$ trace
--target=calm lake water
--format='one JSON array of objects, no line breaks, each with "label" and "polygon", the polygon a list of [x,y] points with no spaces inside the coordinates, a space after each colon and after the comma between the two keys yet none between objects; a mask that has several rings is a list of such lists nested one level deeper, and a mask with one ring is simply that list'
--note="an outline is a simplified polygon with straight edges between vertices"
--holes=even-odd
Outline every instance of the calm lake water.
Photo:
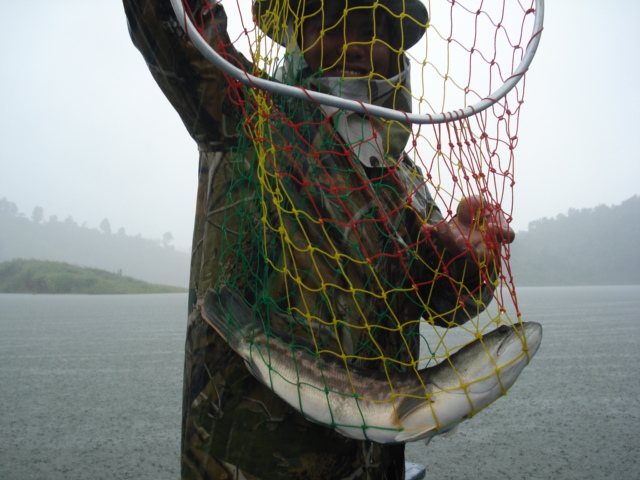
[{"label": "calm lake water", "polygon": [[[0,479],[179,479],[179,454],[183,350],[187,294],[164,295],[98,296],[0,295]],[[507,395],[462,425],[456,434],[448,438],[436,438],[426,447],[420,442],[407,445],[407,459],[427,465],[427,479],[640,479],[640,286],[613,287],[518,288],[518,299],[525,320],[542,322],[545,334],[539,352]]]}]

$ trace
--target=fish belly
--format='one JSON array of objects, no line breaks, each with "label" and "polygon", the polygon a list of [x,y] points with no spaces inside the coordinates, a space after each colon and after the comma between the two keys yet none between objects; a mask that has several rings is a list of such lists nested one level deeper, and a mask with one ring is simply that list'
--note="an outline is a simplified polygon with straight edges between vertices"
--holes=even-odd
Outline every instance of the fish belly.
[{"label": "fish belly", "polygon": [[305,376],[300,370],[294,371],[287,364],[280,365],[276,363],[267,364],[262,358],[254,356],[249,367],[258,378],[277,395],[309,420],[331,428],[348,437],[361,440],[369,440],[381,443],[395,443],[398,429],[392,402],[376,402],[365,400],[354,395],[336,392],[322,384],[322,375]]}]

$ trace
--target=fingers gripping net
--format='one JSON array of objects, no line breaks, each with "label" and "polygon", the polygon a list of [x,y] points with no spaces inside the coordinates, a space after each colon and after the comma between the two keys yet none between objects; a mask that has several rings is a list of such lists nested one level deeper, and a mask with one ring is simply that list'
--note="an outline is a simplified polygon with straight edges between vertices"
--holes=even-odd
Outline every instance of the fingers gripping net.
[{"label": "fingers gripping net", "polygon": [[[500,325],[520,322],[509,262],[509,245],[494,226],[509,223],[513,206],[514,159],[524,82],[492,107],[472,117],[426,126],[361,114],[244,85],[227,76],[229,99],[235,110],[234,143],[226,173],[228,179],[216,213],[224,239],[219,251],[220,275],[216,286],[240,293],[259,320],[250,339],[266,333],[268,341],[253,346],[252,355],[271,367],[266,381],[277,392],[277,383],[308,384],[296,352],[303,351],[317,357],[316,376],[320,377],[327,415],[312,414],[300,395],[297,406],[307,417],[332,427],[403,429],[399,411],[396,427],[374,426],[361,410],[358,423],[347,425],[334,414],[344,396],[389,405],[396,411],[398,397],[428,398],[432,395],[418,369],[449,359],[454,351]],[[340,2],[263,0],[256,3],[227,1],[204,3],[185,10],[210,44],[225,60],[252,75],[401,111],[434,115],[475,104],[508,79],[521,61],[534,21],[534,1],[426,1],[427,18],[408,1],[350,1],[345,5]],[[362,391],[353,378],[361,370],[380,372],[387,385],[385,393]],[[285,344],[290,350],[294,378],[276,370],[275,346]],[[350,387],[339,392],[327,370],[344,368]],[[247,326],[228,308],[228,328],[246,330]],[[409,392],[397,380],[397,373],[412,375],[415,388]],[[466,392],[471,381],[454,368],[458,388]],[[436,430],[446,429],[452,423],[434,413]],[[479,409],[467,393],[472,415]],[[479,242],[488,246],[487,252],[476,248]],[[494,362],[496,381],[500,367]],[[368,29],[357,18],[366,18]]]}]

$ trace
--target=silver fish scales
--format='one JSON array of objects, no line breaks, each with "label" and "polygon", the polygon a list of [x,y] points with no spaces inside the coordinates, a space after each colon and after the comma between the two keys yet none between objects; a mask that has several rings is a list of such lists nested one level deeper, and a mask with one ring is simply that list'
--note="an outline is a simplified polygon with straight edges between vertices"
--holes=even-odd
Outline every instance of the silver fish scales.
[{"label": "silver fish scales", "polygon": [[[466,345],[439,364],[414,372],[372,371],[345,365],[339,361],[331,361],[314,354],[314,347],[308,340],[273,330],[268,335],[256,324],[254,312],[241,298],[228,290],[208,290],[202,310],[203,317],[244,360],[250,372],[282,399],[310,420],[324,425],[352,438],[384,443],[393,443],[426,440],[450,430],[506,393],[538,350],[542,336],[542,328],[539,323],[529,322],[511,327],[503,325]],[[234,321],[228,323],[227,316]]]}]

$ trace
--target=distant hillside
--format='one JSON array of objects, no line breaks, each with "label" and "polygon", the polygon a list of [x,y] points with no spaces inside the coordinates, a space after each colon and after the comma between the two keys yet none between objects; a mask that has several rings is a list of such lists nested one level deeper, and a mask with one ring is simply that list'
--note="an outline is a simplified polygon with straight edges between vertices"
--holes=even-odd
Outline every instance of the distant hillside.
[{"label": "distant hillside", "polygon": [[[511,249],[511,269],[517,285],[575,285],[640,284],[640,199],[637,195],[616,206],[600,206],[578,210],[572,209],[551,219],[545,218],[531,222],[527,231],[518,232]],[[128,236],[121,231],[113,235],[106,220],[100,230],[79,226],[70,218],[59,222],[54,216],[44,223],[40,210],[35,209],[30,219],[18,211],[16,205],[4,199],[0,199],[0,262],[17,258],[28,258],[57,261],[97,268],[137,278],[151,283],[184,287],[188,285],[190,259],[188,253],[176,251],[167,241],[152,240]]]},{"label": "distant hillside", "polygon": [[104,219],[99,229],[80,226],[70,217],[61,222],[54,215],[46,221],[42,218],[42,208],[37,207],[28,219],[15,204],[5,199],[0,199],[0,262],[18,258],[25,258],[56,261],[96,268],[137,278],[150,283],[188,287],[190,257],[188,253],[176,251],[170,244],[171,234],[167,233],[165,241],[145,239],[139,236],[127,236],[121,228],[116,234],[111,232],[108,220]]},{"label": "distant hillside", "polygon": [[0,264],[0,293],[29,293],[36,294],[40,293],[55,294],[129,294],[152,293],[169,293],[182,292],[187,290],[176,287],[150,284],[133,278],[93,268],[87,268],[75,266],[66,263],[36,260],[17,259]]},{"label": "distant hillside", "polygon": [[609,207],[602,205],[592,208],[578,210],[572,209],[566,214],[561,214],[552,219],[546,218],[529,223],[528,231],[518,233],[511,249],[511,266],[517,285],[575,285],[640,284],[640,199],[637,195],[616,206]]}]

